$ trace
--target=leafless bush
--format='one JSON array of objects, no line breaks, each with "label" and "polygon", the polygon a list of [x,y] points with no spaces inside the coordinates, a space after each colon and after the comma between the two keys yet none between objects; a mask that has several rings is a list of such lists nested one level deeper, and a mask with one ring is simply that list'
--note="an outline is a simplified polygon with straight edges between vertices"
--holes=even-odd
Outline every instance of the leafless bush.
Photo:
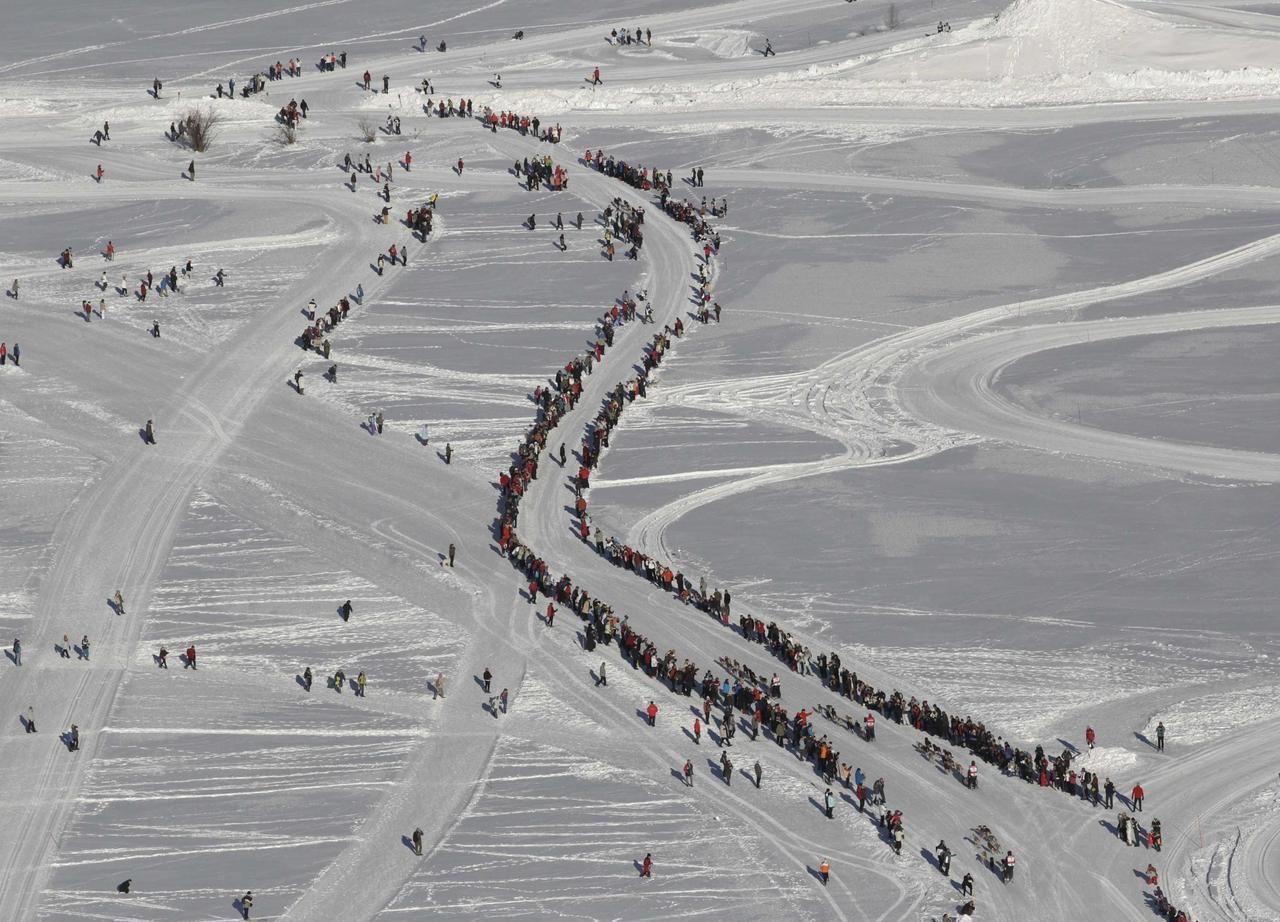
[{"label": "leafless bush", "polygon": [[361,139],[367,143],[371,143],[377,138],[378,130],[376,123],[370,118],[366,116],[360,118],[357,122],[357,126]]},{"label": "leafless bush", "polygon": [[215,110],[200,107],[189,110],[184,116],[182,120],[185,127],[185,137],[189,146],[197,152],[206,152],[211,145],[223,120],[222,115]]},{"label": "leafless bush", "polygon": [[282,146],[288,146],[296,143],[297,137],[297,129],[295,125],[289,122],[277,122],[275,125],[274,140]]},{"label": "leafless bush", "polygon": [[891,3],[888,7],[885,16],[884,22],[886,30],[891,31],[898,29],[900,22],[899,15],[895,4]]}]

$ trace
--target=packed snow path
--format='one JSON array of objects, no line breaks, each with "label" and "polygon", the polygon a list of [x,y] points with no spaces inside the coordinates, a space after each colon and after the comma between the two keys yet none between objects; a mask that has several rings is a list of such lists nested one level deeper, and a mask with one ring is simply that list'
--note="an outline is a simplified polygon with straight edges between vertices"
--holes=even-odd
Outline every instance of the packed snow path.
[{"label": "packed snow path", "polygon": [[[23,341],[23,368],[3,367],[8,516],[5,631],[23,637],[23,665],[0,672],[0,696],[16,715],[33,704],[41,732],[0,734],[7,825],[0,835],[0,906],[6,918],[225,918],[251,886],[260,917],[304,919],[541,914],[900,919],[955,911],[955,892],[925,854],[944,836],[979,881],[980,918],[1152,918],[1135,873],[1154,856],[1167,891],[1202,919],[1262,919],[1280,914],[1272,720],[1239,704],[1267,699],[1269,632],[1217,615],[1202,587],[1210,627],[1154,632],[1158,643],[1206,650],[1203,661],[1168,652],[1161,683],[1139,675],[1118,695],[1046,722],[1025,744],[1067,745],[1089,719],[1107,742],[1090,760],[1122,785],[1142,779],[1167,832],[1164,854],[1119,850],[1101,815],[1073,800],[984,773],[981,791],[967,792],[911,749],[916,732],[887,725],[873,748],[833,727],[836,749],[890,786],[890,803],[907,811],[908,848],[895,860],[872,822],[843,799],[833,822],[814,809],[823,792],[809,766],[763,740],[733,748],[739,770],[760,759],[766,783],[723,785],[686,734],[690,703],[633,674],[608,649],[609,687],[595,688],[570,615],[543,629],[490,540],[494,473],[532,412],[526,391],[581,348],[591,320],[623,288],[648,287],[659,325],[687,313],[694,244],[643,195],[569,161],[589,146],[681,170],[705,164],[711,192],[733,204],[714,278],[726,321],[678,340],[639,423],[629,415],[593,486],[592,509],[629,541],[691,571],[730,569],[744,537],[763,545],[780,522],[761,519],[690,549],[671,536],[696,516],[747,509],[767,490],[847,472],[944,470],[966,451],[1016,451],[1075,470],[1116,469],[1133,482],[1173,479],[1183,493],[1275,484],[1278,454],[1136,436],[1032,409],[999,387],[1004,371],[1052,349],[1085,356],[1094,345],[1214,332],[1266,337],[1280,318],[1265,274],[1276,259],[1275,188],[1178,172],[1197,152],[1158,150],[1188,136],[1211,152],[1239,145],[1266,170],[1270,148],[1229,120],[1275,118],[1272,16],[1184,2],[1169,21],[1115,4],[1022,2],[995,23],[996,3],[897,4],[904,31],[884,28],[885,6],[741,1],[647,4],[603,21],[592,4],[562,3],[549,24],[500,2],[382,10],[372,29],[344,2],[242,13],[217,3],[181,24],[123,13],[74,50],[35,12],[3,57],[0,252],[23,294],[5,301],[0,339]],[[1021,279],[1005,290],[959,265],[933,317],[840,301],[877,273],[867,245],[886,240],[923,260],[942,241],[1047,239],[1030,211],[1080,215],[1080,235],[1126,242],[1183,221],[1151,264],[1097,257]],[[563,473],[546,457],[522,509],[520,536],[658,643],[707,666],[727,654],[766,674],[779,664],[720,625],[601,560],[573,534]],[[993,132],[1015,144],[1047,130],[1107,135],[1075,141],[1119,175],[1136,160],[1148,176],[1078,189],[993,176],[961,157],[887,172],[828,157]],[[815,653],[835,647],[867,678],[1001,725],[1009,711],[972,703],[926,666],[896,671],[873,626],[853,633],[770,598],[767,582],[816,549],[798,543],[734,586],[735,603],[798,630]],[[400,268],[373,276],[369,260],[408,233],[372,222],[374,184],[335,170],[360,114],[381,121],[390,107],[408,129],[371,147],[381,161],[414,151],[413,172],[396,172],[392,216],[440,191],[435,234]],[[228,75],[298,55],[307,69],[256,99],[216,104],[232,118],[194,183],[179,178],[190,153],[159,139],[174,114]],[[530,210],[597,213],[616,195],[647,207],[647,240],[638,264],[602,262],[587,231],[563,254],[518,226]],[[415,86],[425,71],[445,95],[538,114],[565,127],[563,146],[421,116]],[[783,462],[694,427],[695,453],[660,447],[646,421],[685,410],[813,438]],[[324,364],[294,344],[308,297],[327,305],[362,281],[366,297],[333,338],[341,385],[321,383]],[[556,433],[570,448],[652,331],[629,325]],[[834,324],[817,350],[751,324],[766,309],[798,320],[847,312],[867,337],[854,343]],[[1019,880],[1003,888],[967,854],[966,831],[985,822],[1020,856]],[[198,274],[165,302],[112,295],[114,283],[195,256]],[[527,195],[505,170],[513,160],[545,153],[570,167],[572,193]],[[297,149],[273,149],[261,134],[287,95],[306,96],[313,109]],[[1171,707],[1183,716],[1170,755],[1156,757],[1135,734]],[[324,672],[370,663],[365,700],[322,689]],[[490,716],[473,682],[489,666],[514,698],[510,716]],[[785,705],[853,707],[788,674]],[[1166,563],[1172,571],[1251,559],[1244,543]],[[764,266],[813,260],[809,284],[770,289]],[[601,37],[622,23],[653,28],[654,46],[606,46]],[[1007,688],[978,675],[998,695],[1016,690],[1056,715],[1058,687]],[[318,75],[309,63],[332,45],[352,52],[347,70]],[[1149,28],[1117,73],[1112,40],[1137,24]],[[393,82],[387,96],[356,91],[350,78],[366,67]],[[88,661],[66,662],[51,651],[85,633],[93,643]],[[1000,210],[1022,225],[1007,235],[965,221]],[[110,319],[78,320],[76,303],[105,296]],[[385,404],[389,430],[376,439],[357,423]],[[657,878],[636,883],[632,862],[653,849]],[[635,512],[610,508],[611,489],[640,491]],[[420,33],[450,42],[448,55],[408,48]],[[1235,597],[1274,596],[1265,577],[1239,583]],[[831,536],[833,569],[852,568],[853,549]],[[673,775],[688,757],[702,758],[692,791]],[[176,660],[195,638],[203,665],[186,674]],[[1130,130],[1156,151],[1109,151]],[[76,722],[84,750],[69,754],[56,737]],[[625,447],[634,438],[663,461],[637,465]],[[636,717],[649,697],[663,708],[654,731]],[[108,117],[114,140],[94,148],[83,141]],[[1004,618],[1041,617],[1027,592]],[[401,841],[417,825],[426,833],[421,861]],[[354,622],[342,626],[329,609],[355,596]],[[308,376],[305,400],[284,384],[300,364]],[[318,672],[310,697],[293,678],[306,662]],[[450,685],[444,702],[424,690],[439,669]],[[1221,221],[1224,240],[1184,216],[1192,212]],[[455,440],[452,467],[437,460],[441,431]],[[71,243],[77,268],[57,269],[51,255]],[[154,72],[167,80],[161,100],[142,100]],[[91,255],[111,237],[121,249],[116,264]],[[1074,649],[1046,639],[1039,666]],[[918,663],[961,657],[943,641]],[[229,266],[228,289],[210,290],[208,273]],[[827,889],[813,875],[823,856],[836,870]],[[430,449],[411,439],[421,420],[432,424]],[[151,659],[160,643],[171,648],[170,674]],[[147,417],[157,420],[158,445],[138,437]],[[456,569],[438,566],[450,542],[461,550]],[[955,31],[921,39],[941,15]],[[919,581],[946,580],[924,557]],[[1109,102],[1070,110],[1021,104]],[[603,88],[579,79],[603,63]],[[1141,301],[1186,293],[1203,303]],[[1250,530],[1206,518],[1223,535]],[[106,604],[121,589],[126,615]]]}]

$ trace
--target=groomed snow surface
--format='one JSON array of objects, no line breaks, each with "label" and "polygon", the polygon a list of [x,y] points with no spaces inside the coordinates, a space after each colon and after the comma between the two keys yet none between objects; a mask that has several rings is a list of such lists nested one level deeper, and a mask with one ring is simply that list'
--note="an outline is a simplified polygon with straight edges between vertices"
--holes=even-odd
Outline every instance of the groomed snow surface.
[{"label": "groomed snow surface", "polygon": [[[257,3],[30,5],[0,35],[0,338],[0,509],[0,706],[0,920],[191,920],[252,919],[586,919],[935,920],[960,908],[960,878],[972,873],[979,920],[1154,920],[1150,862],[1171,901],[1197,920],[1280,920],[1280,728],[1276,716],[1280,445],[1275,360],[1280,304],[1280,24],[1274,3],[1080,0],[622,0]],[[549,628],[496,543],[497,481],[535,417],[534,390],[594,341],[597,321],[625,293],[643,290],[658,323],[624,325],[548,444],[574,451],[609,390],[632,377],[655,331],[683,322],[643,398],[629,403],[585,494],[595,527],[734,598],[728,627],[601,557],[578,538],[569,473],[547,455],[521,503],[519,537],[657,646],[726,680],[725,657],[782,680],[782,707],[835,706],[842,722],[813,718],[842,761],[884,782],[907,830],[903,851],[838,782],[833,819],[822,814],[826,782],[790,748],[738,731],[726,784],[717,727],[691,733],[700,706],[627,666],[612,645],[584,651],[581,621],[564,607]],[[1018,748],[1074,753],[1076,767],[1146,791],[1142,822],[1162,820],[1162,852],[1120,843],[1115,813],[981,766],[978,791],[919,751],[924,734],[881,717],[873,745],[843,727],[866,713],[737,633],[742,613],[778,623],[816,655],[833,651],[865,682],[972,717]],[[674,199],[728,201],[711,222],[723,245],[706,267],[722,322],[698,324],[692,299],[703,249],[645,193],[587,168],[581,155],[596,150],[676,176]],[[564,131],[560,143],[424,113],[427,97],[536,116]],[[639,259],[606,259],[604,210],[616,195],[647,210]],[[310,298],[324,311],[360,288],[326,358],[298,346]],[[196,105],[222,118],[210,150],[198,154],[166,132]],[[511,164],[544,155],[570,171],[568,190],[526,190]],[[251,97],[217,98],[214,89],[294,58],[302,68]],[[1015,880],[1002,885],[973,829],[985,824],[1018,859]],[[176,294],[139,296],[140,281],[191,261]],[[433,233],[420,243],[400,219],[436,193]],[[293,144],[273,121],[290,99],[308,102]],[[393,176],[349,183],[344,154]],[[479,687],[486,667],[511,701],[504,714]],[[940,838],[956,853],[949,877],[932,860]],[[379,272],[376,258],[394,243],[408,258]],[[330,50],[349,57],[334,73],[314,66]],[[652,43],[614,42],[610,32],[640,29]]]}]

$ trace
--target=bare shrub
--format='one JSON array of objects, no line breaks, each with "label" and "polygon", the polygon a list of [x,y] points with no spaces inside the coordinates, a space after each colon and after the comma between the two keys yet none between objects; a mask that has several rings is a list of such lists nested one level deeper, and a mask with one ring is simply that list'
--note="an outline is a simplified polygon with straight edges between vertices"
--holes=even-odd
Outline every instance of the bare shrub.
[{"label": "bare shrub", "polygon": [[377,124],[370,118],[366,116],[360,118],[357,122],[357,126],[360,138],[366,143],[370,143],[376,140],[378,132]]},{"label": "bare shrub", "polygon": [[197,152],[204,152],[208,150],[216,136],[223,119],[222,115],[215,110],[198,107],[187,111],[182,120],[185,127],[185,137],[189,146]]},{"label": "bare shrub", "polygon": [[288,146],[297,142],[297,129],[294,124],[287,122],[276,122],[275,129],[273,137],[276,142],[283,146]]}]

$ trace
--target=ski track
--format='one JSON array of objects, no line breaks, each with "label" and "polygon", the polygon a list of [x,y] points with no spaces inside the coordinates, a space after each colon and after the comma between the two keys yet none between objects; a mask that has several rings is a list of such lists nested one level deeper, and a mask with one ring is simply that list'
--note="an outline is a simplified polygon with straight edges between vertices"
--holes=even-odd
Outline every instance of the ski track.
[{"label": "ski track", "polygon": [[[29,652],[49,650],[62,634],[64,612],[100,612],[111,586],[123,588],[131,614],[94,621],[94,662],[71,679],[50,683],[45,667],[6,671],[6,698],[39,703],[41,745],[0,741],[9,781],[7,835],[0,838],[0,903],[9,919],[33,918],[52,904],[100,906],[101,894],[49,891],[53,869],[199,853],[162,849],[61,851],[75,811],[108,803],[238,798],[298,789],[296,779],[233,771],[186,790],[90,783],[90,774],[106,768],[112,739],[189,736],[270,737],[287,761],[293,737],[376,741],[387,761],[374,778],[315,777],[311,792],[372,788],[383,792],[356,834],[271,841],[262,835],[209,843],[209,854],[329,847],[335,856],[278,918],[355,918],[448,911],[550,912],[573,894],[436,903],[433,886],[470,882],[458,867],[451,880],[421,883],[420,872],[458,844],[469,872],[503,873],[558,827],[524,799],[503,809],[500,791],[546,778],[615,780],[640,771],[654,790],[631,805],[583,796],[579,805],[594,821],[688,795],[669,775],[688,753],[679,715],[683,700],[614,666],[608,691],[587,691],[588,658],[562,633],[546,633],[519,599],[500,600],[493,589],[517,582],[505,561],[485,551],[476,530],[491,519],[488,494],[441,506],[416,499],[412,474],[391,473],[381,485],[363,479],[359,454],[314,471],[306,446],[273,446],[245,440],[259,423],[281,419],[274,388],[296,361],[297,281],[281,280],[251,315],[223,325],[195,318],[181,385],[166,383],[176,361],[164,358],[149,378],[159,397],[160,444],[143,447],[125,418],[82,401],[81,412],[117,433],[106,455],[55,529],[23,638]],[[999,394],[999,370],[1036,352],[1114,338],[1277,323],[1280,308],[1272,305],[1083,322],[1071,314],[1093,304],[1180,287],[1278,255],[1280,234],[1132,281],[1011,304],[892,334],[803,372],[682,386],[666,366],[652,404],[696,407],[802,427],[842,444],[844,451],[817,461],[597,480],[594,487],[711,478],[721,481],[649,511],[630,531],[629,542],[671,560],[663,532],[693,509],[775,483],[860,467],[908,462],[987,438],[1149,470],[1261,483],[1280,480],[1276,456],[1138,439],[1040,416]],[[183,523],[201,503],[226,507],[305,547],[329,549],[367,582],[315,586],[319,598],[360,586],[403,585],[405,568],[465,599],[450,616],[471,630],[450,679],[452,699],[428,714],[421,691],[390,689],[340,704],[373,728],[126,725],[113,722],[122,686],[150,661],[140,644],[178,616],[191,586],[161,582]],[[894,860],[866,820],[846,810],[832,827],[783,821],[760,797],[802,802],[814,783],[786,752],[762,744],[748,751],[766,763],[767,792],[725,786],[701,769],[694,810],[727,818],[717,848],[742,848],[743,831],[798,918],[900,920],[940,906],[927,864]],[[1260,919],[1280,914],[1280,893],[1272,881],[1280,830],[1272,766],[1280,747],[1270,723],[1220,735],[1148,773],[1164,814],[1207,819],[1199,837],[1172,834],[1163,859],[1177,898],[1195,900],[1203,918]],[[145,200],[272,201],[308,209],[321,223],[289,234],[242,237],[214,245],[247,253],[323,248],[326,257],[306,275],[309,289],[339,292],[362,276],[368,253],[406,235],[371,226],[366,203],[335,190],[311,191],[313,172],[282,174],[288,185],[213,175],[197,184],[160,181],[111,149],[93,154],[123,179],[92,190],[98,203],[132,204]],[[563,483],[550,463],[522,506],[522,537],[554,564],[619,606],[647,634],[685,653],[751,655],[759,672],[773,666],[722,629],[605,566],[565,529]],[[1079,190],[1037,190],[880,177],[731,169],[722,178],[740,184],[850,189],[1062,207],[1170,203],[1209,207],[1275,205],[1272,189],[1150,186]],[[1098,851],[1095,814],[993,778],[982,792],[914,822],[909,847],[1000,814],[992,789],[1015,804],[1033,798],[1044,814],[1000,835],[1022,853],[1066,827],[1071,850]],[[695,256],[686,232],[635,191],[577,166],[574,191],[599,207],[618,194],[647,206],[649,235],[641,259],[660,324],[683,313]],[[601,741],[602,762],[567,770],[562,765],[586,728],[626,725],[643,699],[662,695],[663,717],[641,746]],[[561,430],[571,443],[650,333],[638,323],[624,329]],[[883,744],[857,753],[871,771],[925,789],[938,785],[933,766],[910,751],[908,734],[886,725]],[[1076,112],[915,113],[920,124],[1061,124],[1133,116],[1124,106]],[[91,184],[55,170],[0,182],[5,203],[53,206],[80,202]],[[264,459],[308,478],[320,490],[349,490],[373,519],[343,508],[315,515],[313,499],[285,493],[250,475]],[[646,18],[658,27],[696,33],[732,17],[745,24],[777,13],[768,0],[741,1]],[[459,693],[490,662],[500,662],[517,706],[502,720],[480,719]],[[202,688],[272,693],[279,684],[256,664],[214,657]],[[1148,919],[1138,899],[1113,881],[1131,880],[1128,851],[1100,859],[1107,876],[1094,872],[1114,918]],[[818,109],[669,115],[665,126],[695,118],[835,125],[843,118]],[[436,391],[487,389],[499,403],[521,376],[432,369]],[[600,22],[526,38],[521,55],[565,54],[599,38]],[[1040,899],[1083,916],[1091,906],[1059,868],[1037,868]],[[535,824],[530,846],[475,840],[473,820],[514,817]],[[581,725],[576,733],[537,713],[516,727],[524,692],[571,706]],[[685,806],[623,825],[611,853],[630,855],[654,827],[687,815]],[[700,896],[710,866],[690,866],[672,875],[683,885],[668,898],[707,901],[700,913],[717,914],[716,889]],[[326,1],[193,26],[175,35],[197,34],[347,3]],[[323,43],[356,44],[429,30],[505,4],[496,0],[423,25]],[[841,42],[790,54],[774,75],[841,59],[848,50]],[[479,140],[467,126],[467,143],[482,141],[509,161],[543,149],[507,132]],[[0,76],[104,50],[96,45],[0,65]],[[386,854],[415,823],[425,826],[428,858]],[[451,51],[448,66],[481,72],[494,44]],[[822,853],[837,861],[831,889],[814,889],[805,868]],[[434,566],[442,545],[466,537],[471,548],[454,572]],[[53,738],[74,719],[85,731],[84,752],[70,757]],[[847,705],[792,678],[786,703],[794,709],[818,697]],[[399,55],[374,59],[402,83],[421,67]],[[191,250],[180,241],[147,249],[148,261],[179,261]],[[35,288],[62,277],[56,267],[21,265]],[[381,356],[367,365],[388,377],[421,369]],[[476,189],[498,185],[484,172],[457,184],[441,169],[435,182]],[[378,441],[374,457],[405,463],[415,452]],[[492,442],[497,457],[528,421],[515,421]],[[17,395],[7,409],[39,408],[50,393]],[[996,891],[988,904],[1014,918],[1017,897]],[[63,426],[54,444],[89,446],[94,440]],[[624,116],[599,110],[582,113],[582,124],[612,124]],[[338,401],[304,419],[312,423],[357,407]],[[449,473],[460,491],[484,479],[462,467]],[[139,900],[159,911],[177,894],[154,890]],[[760,71],[736,61],[722,68],[725,81]],[[702,64],[679,64],[672,78],[701,76]],[[793,15],[827,6],[826,0],[797,0]],[[625,116],[639,126],[655,118],[641,109]],[[484,325],[489,332],[520,330],[518,322]],[[203,555],[255,553],[232,545]],[[213,337],[222,345],[215,355],[197,346]],[[597,846],[618,832],[595,828]],[[492,235],[494,226],[448,232]],[[366,300],[391,284],[373,280]],[[311,74],[287,87],[316,87]]]}]

